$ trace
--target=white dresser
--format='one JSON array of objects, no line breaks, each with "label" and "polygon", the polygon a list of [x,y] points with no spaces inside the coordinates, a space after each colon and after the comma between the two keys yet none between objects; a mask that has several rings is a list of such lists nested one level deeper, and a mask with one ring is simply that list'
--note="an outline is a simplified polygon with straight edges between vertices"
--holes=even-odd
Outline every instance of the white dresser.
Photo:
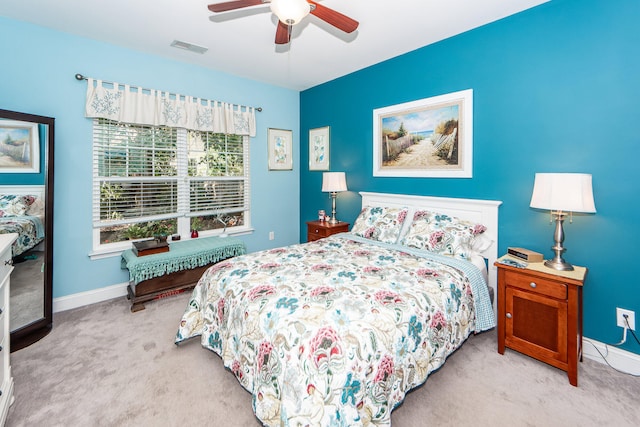
[{"label": "white dresser", "polygon": [[0,234],[0,426],[4,425],[10,406],[13,401],[13,387],[14,383],[11,375],[10,358],[9,305],[10,275],[13,270],[11,245],[19,235],[16,234]]}]

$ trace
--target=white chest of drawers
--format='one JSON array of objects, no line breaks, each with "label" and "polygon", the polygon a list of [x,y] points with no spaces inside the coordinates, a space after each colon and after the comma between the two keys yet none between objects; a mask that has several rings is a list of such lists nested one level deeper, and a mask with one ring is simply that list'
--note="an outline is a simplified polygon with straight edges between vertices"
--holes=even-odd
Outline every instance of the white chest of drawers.
[{"label": "white chest of drawers", "polygon": [[9,301],[10,281],[10,275],[13,270],[11,245],[19,235],[15,234],[0,234],[0,425],[4,425],[10,406],[13,401],[13,388],[14,382],[11,374],[10,361]]}]

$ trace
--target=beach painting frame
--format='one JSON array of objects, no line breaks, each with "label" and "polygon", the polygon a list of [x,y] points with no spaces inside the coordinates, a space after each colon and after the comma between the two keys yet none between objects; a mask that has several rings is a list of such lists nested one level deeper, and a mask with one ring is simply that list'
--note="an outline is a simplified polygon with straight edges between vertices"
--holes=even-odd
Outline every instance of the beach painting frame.
[{"label": "beach painting frame", "polygon": [[330,163],[330,126],[318,128],[309,130],[309,171],[328,171]]},{"label": "beach painting frame", "polygon": [[40,148],[38,123],[12,120],[0,120],[0,173],[39,173],[40,169]]},{"label": "beach painting frame", "polygon": [[473,142],[473,89],[459,91],[373,110],[373,176],[407,177],[472,178]]},{"label": "beach painting frame", "polygon": [[290,130],[268,128],[268,170],[293,170],[292,140],[292,131]]}]

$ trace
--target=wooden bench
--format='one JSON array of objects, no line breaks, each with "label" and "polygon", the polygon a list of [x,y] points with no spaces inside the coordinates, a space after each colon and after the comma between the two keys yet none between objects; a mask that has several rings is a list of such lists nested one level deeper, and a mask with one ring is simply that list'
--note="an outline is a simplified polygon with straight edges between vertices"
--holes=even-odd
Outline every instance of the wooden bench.
[{"label": "wooden bench", "polygon": [[131,311],[136,312],[145,308],[143,303],[160,297],[166,294],[177,293],[194,286],[205,271],[212,265],[223,260],[246,253],[245,244],[241,241],[234,238],[207,237],[173,242],[169,244],[170,250],[167,252],[137,257],[130,248],[122,253],[121,268],[129,270],[130,280],[127,288],[128,298],[132,301]]}]

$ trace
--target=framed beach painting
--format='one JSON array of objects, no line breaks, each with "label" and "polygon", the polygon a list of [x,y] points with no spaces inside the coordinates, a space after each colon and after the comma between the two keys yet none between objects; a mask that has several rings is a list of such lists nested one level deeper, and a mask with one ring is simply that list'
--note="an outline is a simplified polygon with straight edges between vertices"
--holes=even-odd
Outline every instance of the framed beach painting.
[{"label": "framed beach painting", "polygon": [[269,170],[293,170],[292,142],[292,131],[290,130],[268,128],[268,166]]},{"label": "framed beach painting", "polygon": [[473,90],[469,89],[373,110],[374,131],[373,150],[373,176],[472,178],[473,142],[473,125],[472,121],[473,109]]},{"label": "framed beach painting", "polygon": [[0,173],[39,173],[40,168],[39,143],[38,123],[21,121],[3,120],[0,123]]},{"label": "framed beach painting", "polygon": [[330,140],[330,130],[329,126],[313,129],[309,130],[309,171],[328,171],[330,158],[329,154]]}]

